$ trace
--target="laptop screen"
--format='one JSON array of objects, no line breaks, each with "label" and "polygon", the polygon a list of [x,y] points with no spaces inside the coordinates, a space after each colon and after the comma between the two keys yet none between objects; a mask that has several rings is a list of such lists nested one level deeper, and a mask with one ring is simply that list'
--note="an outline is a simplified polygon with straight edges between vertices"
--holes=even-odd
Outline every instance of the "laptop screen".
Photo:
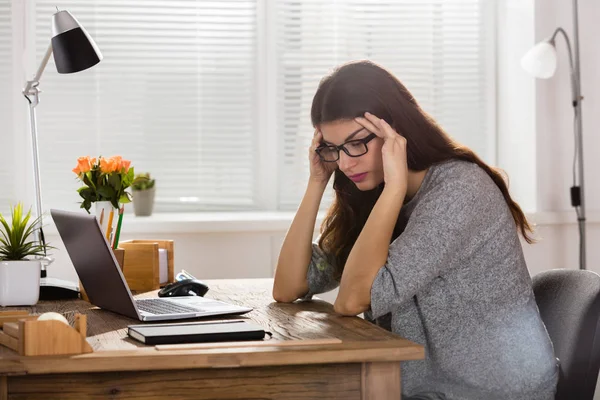
[{"label": "laptop screen", "polygon": [[128,316],[135,319],[141,319],[133,302],[133,298],[122,273],[106,239],[103,234],[95,216],[79,212],[72,212],[52,209],[51,214],[60,235],[81,282],[92,304],[104,309]]}]

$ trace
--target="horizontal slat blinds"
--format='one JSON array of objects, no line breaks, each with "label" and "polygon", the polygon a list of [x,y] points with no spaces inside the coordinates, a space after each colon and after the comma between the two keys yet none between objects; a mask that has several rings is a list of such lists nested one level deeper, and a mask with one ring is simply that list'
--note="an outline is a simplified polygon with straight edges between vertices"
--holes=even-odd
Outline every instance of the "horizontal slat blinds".
[{"label": "horizontal slat blinds", "polygon": [[[70,171],[79,155],[120,155],[130,160],[137,172],[148,171],[157,179],[157,211],[217,209],[242,209],[255,207],[255,128],[256,8],[255,1],[178,1],[69,0],[60,2],[60,7],[70,11],[93,37],[104,56],[104,60],[92,69],[70,75],[58,75],[52,60],[40,86],[44,91],[38,114],[44,207],[75,208],[79,200],[76,191],[78,185]],[[55,10],[56,1],[36,0],[36,53],[39,61],[49,41],[51,17]]]},{"label": "horizontal slat blinds", "polygon": [[[284,138],[281,148],[279,206],[285,210],[296,208],[304,191],[308,170],[307,150],[313,135],[313,129],[310,124],[310,106],[320,79],[334,67],[349,60],[370,59],[392,71],[411,91],[426,111],[433,115],[451,136],[472,148],[483,156],[489,154],[490,124],[487,108],[490,100],[487,95],[493,78],[489,73],[493,60],[486,56],[486,46],[490,46],[493,39],[486,28],[492,8],[485,6],[485,0],[403,0],[373,1],[339,0],[331,3],[318,0],[282,0],[277,2],[277,87],[279,132]],[[330,190],[322,204],[322,209],[330,203]]]},{"label": "horizontal slat blinds", "polygon": [[[10,208],[10,203],[14,204],[17,200],[14,198],[15,192],[13,172],[14,165],[13,154],[13,138],[14,134],[13,117],[13,98],[14,98],[12,86],[13,80],[12,66],[13,54],[12,45],[11,10],[11,0],[0,0],[0,212],[7,218]],[[27,207],[33,203],[29,202],[26,206]],[[26,107],[25,102],[21,106]]]}]

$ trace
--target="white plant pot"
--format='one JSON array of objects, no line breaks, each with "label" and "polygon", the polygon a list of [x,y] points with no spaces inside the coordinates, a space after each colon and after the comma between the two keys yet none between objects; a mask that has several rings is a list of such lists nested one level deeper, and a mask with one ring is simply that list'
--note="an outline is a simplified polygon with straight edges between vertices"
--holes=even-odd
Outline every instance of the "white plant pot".
[{"label": "white plant pot", "polygon": [[134,212],[136,216],[151,216],[153,211],[154,202],[156,186],[155,186],[150,189],[142,190],[132,190],[133,204]]},{"label": "white plant pot", "polygon": [[41,265],[40,261],[0,261],[0,306],[25,306],[34,305],[39,301],[40,283],[40,273]]}]

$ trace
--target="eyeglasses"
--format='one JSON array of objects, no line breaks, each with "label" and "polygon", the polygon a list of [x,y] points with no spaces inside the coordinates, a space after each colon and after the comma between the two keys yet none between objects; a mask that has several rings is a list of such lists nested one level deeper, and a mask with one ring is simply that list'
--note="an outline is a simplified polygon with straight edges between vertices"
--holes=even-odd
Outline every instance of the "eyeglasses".
[{"label": "eyeglasses", "polygon": [[334,145],[322,145],[315,149],[316,152],[322,161],[327,162],[335,162],[339,160],[339,151],[342,150],[350,157],[360,157],[368,152],[367,142],[368,143],[378,135],[372,133],[365,138],[348,141],[338,146]]}]

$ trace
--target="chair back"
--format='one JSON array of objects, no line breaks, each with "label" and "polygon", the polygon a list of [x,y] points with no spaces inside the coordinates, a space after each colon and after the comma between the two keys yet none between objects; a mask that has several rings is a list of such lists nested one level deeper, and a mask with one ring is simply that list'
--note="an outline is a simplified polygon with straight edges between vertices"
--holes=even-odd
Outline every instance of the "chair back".
[{"label": "chair back", "polygon": [[557,269],[543,272],[534,276],[532,280],[535,297],[542,319],[545,324],[554,346],[556,356],[560,361],[560,372],[556,400],[593,400],[597,380],[600,367],[600,332],[598,324],[600,317],[600,275],[590,271],[582,270]]}]

